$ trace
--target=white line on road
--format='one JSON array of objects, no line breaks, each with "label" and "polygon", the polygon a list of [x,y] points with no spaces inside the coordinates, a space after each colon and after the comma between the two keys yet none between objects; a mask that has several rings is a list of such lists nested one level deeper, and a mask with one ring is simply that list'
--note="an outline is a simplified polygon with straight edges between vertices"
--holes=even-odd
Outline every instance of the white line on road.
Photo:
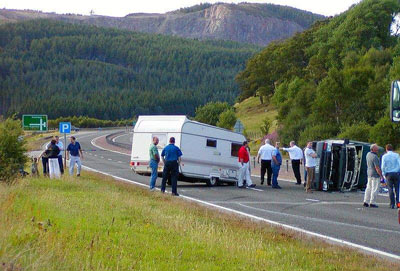
[{"label": "white line on road", "polygon": [[[366,226],[359,225],[346,223],[323,219],[292,214],[284,213],[280,211],[275,211],[263,209],[256,207],[255,207],[240,203],[237,204],[240,205],[240,206],[260,211],[271,214],[280,215],[289,217],[298,218],[309,221],[311,220],[314,221],[321,223],[341,225],[342,226],[347,226],[355,228],[359,228],[364,230],[368,230],[380,232],[386,232],[392,234],[400,234],[400,231],[389,230],[385,229],[377,228]],[[400,255],[399,258],[400,260]]]},{"label": "white line on road", "polygon": [[[398,260],[400,260],[400,256],[383,251],[368,247],[333,237],[328,236],[300,228],[260,217],[243,212],[201,200],[183,195],[181,193],[181,198],[199,203],[205,205],[229,212],[233,213],[253,219],[253,220],[262,221],[272,225],[284,228],[305,234],[311,236],[323,239],[332,242],[351,247],[359,249],[363,251]],[[124,178],[120,177],[85,166],[81,166],[88,170],[106,175],[114,178],[114,179],[133,184],[148,188],[148,185],[144,184]]]},{"label": "white line on road", "polygon": [[101,155],[100,158],[104,159],[103,155],[102,157]]},{"label": "white line on road", "polygon": [[113,160],[109,158],[106,160],[111,161]]},{"label": "white line on road", "polygon": [[99,149],[108,151],[124,155],[128,156],[132,156],[129,154],[128,154],[112,150],[106,149],[97,145],[95,142],[98,138],[105,136],[106,135],[102,135],[102,136],[97,137],[91,140],[91,144],[97,148],[99,148]]},{"label": "white line on road", "polygon": [[247,189],[249,189],[257,191],[264,192],[264,190],[253,188],[248,187]]},{"label": "white line on road", "polygon": [[[316,202],[320,202],[320,200],[312,199],[306,199],[307,201]],[[359,204],[358,202],[357,204]]]}]

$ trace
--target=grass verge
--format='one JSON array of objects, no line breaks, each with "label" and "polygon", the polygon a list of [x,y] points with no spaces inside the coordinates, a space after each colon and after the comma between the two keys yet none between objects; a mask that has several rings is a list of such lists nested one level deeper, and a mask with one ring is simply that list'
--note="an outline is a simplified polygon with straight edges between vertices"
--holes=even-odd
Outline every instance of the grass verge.
[{"label": "grass verge", "polygon": [[18,270],[227,270],[400,270],[400,265],[365,255],[346,248],[332,246],[313,239],[302,239],[289,232],[209,209],[170,196],[148,191],[131,185],[120,183],[101,175],[85,172],[80,179],[64,177],[60,180],[52,180],[45,178],[28,178],[13,186],[0,185],[0,263]]}]

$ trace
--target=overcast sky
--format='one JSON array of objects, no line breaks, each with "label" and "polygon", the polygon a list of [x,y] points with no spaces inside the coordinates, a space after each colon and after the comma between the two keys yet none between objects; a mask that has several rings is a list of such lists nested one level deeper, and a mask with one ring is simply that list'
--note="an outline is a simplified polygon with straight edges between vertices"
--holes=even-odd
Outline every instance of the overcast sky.
[{"label": "overcast sky", "polygon": [[[92,9],[97,15],[119,16],[124,16],[130,13],[144,12],[147,13],[162,13],[178,9],[183,7],[187,7],[206,2],[211,3],[219,2],[236,3],[244,2],[235,0],[227,1],[220,0],[216,1],[180,0],[133,0],[129,1],[125,0],[113,0],[109,1],[95,0],[70,0],[66,1],[54,0],[0,0],[0,8],[15,9],[27,9],[40,10],[45,12],[68,13],[74,13],[88,15]],[[360,2],[360,0],[338,0],[334,1],[330,0],[271,0],[267,1],[249,0],[245,2],[263,3],[270,3],[290,6],[320,14],[327,15],[334,15],[342,12],[348,9],[352,4]]]}]

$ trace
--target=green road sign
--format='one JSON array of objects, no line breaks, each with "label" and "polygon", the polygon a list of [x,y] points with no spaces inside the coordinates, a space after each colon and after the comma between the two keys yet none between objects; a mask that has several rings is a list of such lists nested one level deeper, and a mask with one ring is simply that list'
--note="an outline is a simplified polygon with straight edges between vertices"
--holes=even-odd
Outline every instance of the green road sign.
[{"label": "green road sign", "polygon": [[47,115],[23,115],[22,117],[23,129],[26,130],[45,131],[49,130],[48,129]]}]

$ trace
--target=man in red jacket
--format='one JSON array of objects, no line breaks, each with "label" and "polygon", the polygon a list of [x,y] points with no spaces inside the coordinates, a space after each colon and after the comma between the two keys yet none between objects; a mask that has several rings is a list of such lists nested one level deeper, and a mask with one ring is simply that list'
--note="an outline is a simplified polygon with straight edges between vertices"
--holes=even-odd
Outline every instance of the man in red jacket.
[{"label": "man in red jacket", "polygon": [[249,187],[255,187],[256,185],[252,183],[252,181],[250,175],[249,166],[250,166],[249,162],[249,158],[250,156],[247,150],[248,142],[244,141],[242,146],[239,150],[238,154],[239,172],[238,187],[240,188],[244,188],[243,181],[245,177],[248,188]]}]

